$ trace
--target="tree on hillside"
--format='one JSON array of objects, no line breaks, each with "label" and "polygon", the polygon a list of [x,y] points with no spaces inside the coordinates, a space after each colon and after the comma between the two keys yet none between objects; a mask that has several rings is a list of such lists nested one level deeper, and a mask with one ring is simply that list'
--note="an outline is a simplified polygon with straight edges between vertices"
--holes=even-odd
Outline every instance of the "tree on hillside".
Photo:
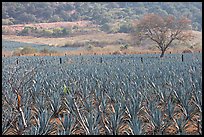
[{"label": "tree on hillside", "polygon": [[136,24],[136,28],[133,34],[135,38],[135,36],[141,43],[141,41],[149,39],[155,42],[157,44],[155,45],[161,52],[160,58],[161,57],[163,57],[165,52],[171,45],[173,41],[177,40],[182,41],[186,41],[191,39],[192,37],[191,25],[191,21],[188,19],[184,17],[177,19],[175,17],[171,16],[167,16],[163,17],[155,14],[145,14],[142,19]]}]

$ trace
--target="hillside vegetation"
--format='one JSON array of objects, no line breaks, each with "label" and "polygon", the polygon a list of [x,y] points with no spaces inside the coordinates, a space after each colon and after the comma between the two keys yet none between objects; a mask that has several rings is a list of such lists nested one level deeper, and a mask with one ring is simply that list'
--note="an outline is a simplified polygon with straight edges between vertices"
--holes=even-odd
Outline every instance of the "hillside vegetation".
[{"label": "hillside vegetation", "polygon": [[106,29],[109,26],[106,24],[112,24],[119,21],[127,21],[131,20],[138,19],[142,16],[147,13],[155,13],[161,15],[172,15],[177,17],[182,16],[187,16],[193,23],[193,29],[201,31],[202,29],[202,2],[107,2],[49,2],[2,2],[2,23],[5,25],[31,23],[43,23],[65,21],[69,21],[69,22],[82,20],[86,20],[91,21],[95,24],[104,25],[102,29]]},{"label": "hillside vegetation", "polygon": [[132,33],[136,29],[135,25],[146,13],[155,13],[162,16],[167,16],[172,15],[178,18],[185,16],[192,21],[192,28],[195,38],[187,43],[174,42],[172,47],[168,50],[178,52],[178,50],[182,52],[185,49],[190,49],[194,51],[200,51],[202,48],[202,3],[196,2],[180,2],[176,3],[168,2],[110,2],[106,3],[102,2],[47,2],[3,2],[2,5],[2,38],[6,40],[29,43],[43,44],[51,46],[68,47],[81,47],[81,51],[64,51],[67,52],[72,52],[68,54],[81,54],[85,53],[89,54],[107,54],[121,51],[127,53],[138,53],[150,51],[153,52],[158,51],[152,41],[148,41],[141,46],[134,43],[135,38],[132,37]]}]

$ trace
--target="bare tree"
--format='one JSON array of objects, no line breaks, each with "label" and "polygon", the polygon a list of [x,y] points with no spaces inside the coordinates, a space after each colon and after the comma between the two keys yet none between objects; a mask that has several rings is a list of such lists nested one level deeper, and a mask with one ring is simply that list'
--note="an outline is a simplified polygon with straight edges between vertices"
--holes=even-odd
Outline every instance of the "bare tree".
[{"label": "bare tree", "polygon": [[184,17],[177,19],[176,18],[172,16],[168,16],[164,17],[154,14],[145,14],[142,19],[137,22],[135,31],[134,31],[133,35],[141,42],[141,41],[149,39],[155,42],[156,43],[156,47],[161,51],[161,53],[160,57],[163,57],[166,50],[170,47],[172,42],[175,40],[183,41],[190,40],[192,37],[191,24],[191,20],[188,19]]}]

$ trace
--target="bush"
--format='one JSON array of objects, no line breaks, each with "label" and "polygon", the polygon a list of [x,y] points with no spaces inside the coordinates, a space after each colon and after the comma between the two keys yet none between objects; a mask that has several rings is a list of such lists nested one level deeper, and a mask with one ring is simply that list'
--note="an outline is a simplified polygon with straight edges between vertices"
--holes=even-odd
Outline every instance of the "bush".
[{"label": "bush", "polygon": [[63,28],[54,28],[53,31],[52,35],[56,37],[69,35],[72,31],[72,29],[70,28],[65,28],[61,27]]},{"label": "bush", "polygon": [[72,28],[62,28],[62,32],[63,36],[70,35],[72,32]]},{"label": "bush", "polygon": [[121,45],[120,50],[127,50],[129,46],[128,44],[122,46]]},{"label": "bush", "polygon": [[49,37],[53,35],[53,31],[52,30],[44,29],[42,31],[42,36],[45,36]]},{"label": "bush", "polygon": [[111,30],[111,28],[109,24],[107,23],[103,24],[100,28],[102,31],[106,32],[110,32]]},{"label": "bush", "polygon": [[132,31],[133,27],[130,23],[127,23],[125,22],[121,24],[118,32],[123,33],[130,33]]},{"label": "bush", "polygon": [[23,27],[25,28],[17,34],[19,35],[26,36],[26,35],[30,35],[32,31],[33,32],[35,29],[36,28],[25,26],[27,27]]},{"label": "bush", "polygon": [[2,19],[2,25],[13,25],[14,23],[13,24],[13,19]]},{"label": "bush", "polygon": [[42,53],[49,53],[49,49],[47,48],[43,48],[43,49],[39,51]]},{"label": "bush", "polygon": [[121,38],[115,41],[116,44],[124,45],[128,44],[127,41]]},{"label": "bush", "polygon": [[65,47],[84,47],[86,44],[86,42],[76,42],[74,43],[66,43],[62,46]]},{"label": "bush", "polygon": [[79,28],[79,27],[74,25],[72,29],[74,30],[78,30]]},{"label": "bush", "polygon": [[28,54],[32,54],[37,52],[37,49],[34,48],[30,46],[25,47],[16,49],[13,53],[13,55],[18,56]]},{"label": "bush", "polygon": [[6,29],[3,27],[2,28],[2,33],[3,35],[10,34],[10,31]]},{"label": "bush", "polygon": [[84,48],[87,48],[85,49],[89,51],[93,49],[94,47],[94,46],[90,44]]},{"label": "bush", "polygon": [[113,25],[110,31],[110,33],[117,33],[119,30],[120,29],[118,25],[115,25],[114,27]]},{"label": "bush", "polygon": [[190,49],[186,49],[181,52],[183,53],[192,53],[194,52]]},{"label": "bush", "polygon": [[44,54],[52,53],[56,53],[58,52],[54,50],[50,50],[47,48],[42,48],[44,49],[40,50],[40,53],[46,53]]},{"label": "bush", "polygon": [[29,46],[25,47],[19,52],[23,55],[26,54],[32,54],[37,52],[38,51],[34,48]]},{"label": "bush", "polygon": [[17,49],[13,51],[12,55],[15,56],[20,56],[21,54],[20,50],[18,49]]}]

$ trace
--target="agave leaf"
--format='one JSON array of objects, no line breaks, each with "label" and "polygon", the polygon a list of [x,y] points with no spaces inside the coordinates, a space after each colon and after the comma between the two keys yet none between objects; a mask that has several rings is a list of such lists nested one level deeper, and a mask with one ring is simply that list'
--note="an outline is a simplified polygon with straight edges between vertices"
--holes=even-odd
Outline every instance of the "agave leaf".
[{"label": "agave leaf", "polygon": [[63,89],[64,93],[67,93],[67,88],[65,84],[64,85],[64,91]]}]

